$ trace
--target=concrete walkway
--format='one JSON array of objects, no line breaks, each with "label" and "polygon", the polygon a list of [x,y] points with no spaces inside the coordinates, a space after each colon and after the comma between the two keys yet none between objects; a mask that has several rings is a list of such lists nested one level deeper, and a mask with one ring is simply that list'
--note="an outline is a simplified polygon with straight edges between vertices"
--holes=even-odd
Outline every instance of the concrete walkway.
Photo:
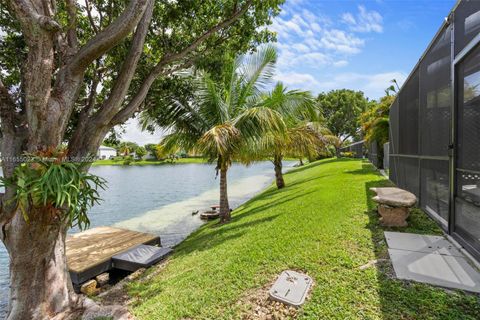
[{"label": "concrete walkway", "polygon": [[410,280],[453,289],[458,289],[476,293],[480,293],[480,273],[456,246],[442,236],[421,235],[408,233],[390,232],[385,232],[385,237],[389,248],[388,250],[396,275],[398,279]]}]

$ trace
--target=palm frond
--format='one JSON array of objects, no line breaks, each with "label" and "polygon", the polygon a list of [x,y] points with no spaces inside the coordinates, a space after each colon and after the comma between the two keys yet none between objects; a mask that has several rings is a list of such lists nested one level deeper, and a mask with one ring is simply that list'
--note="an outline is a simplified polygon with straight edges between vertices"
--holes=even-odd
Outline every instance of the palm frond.
[{"label": "palm frond", "polygon": [[228,101],[225,101],[225,98],[223,94],[223,88],[216,83],[210,76],[211,75],[205,73],[201,77],[197,86],[196,96],[199,114],[203,120],[209,124],[209,127],[216,124],[225,122],[229,120],[229,110]]},{"label": "palm frond", "polygon": [[231,124],[227,123],[218,125],[205,132],[201,138],[196,143],[197,148],[202,154],[207,155],[211,158],[215,158],[220,156],[227,161],[231,161],[234,154],[240,143],[241,134],[240,131]]},{"label": "palm frond", "polygon": [[241,108],[245,106],[245,104],[252,105],[251,100],[256,100],[261,94],[261,92],[273,77],[275,69],[275,65],[277,57],[276,49],[272,45],[268,45],[261,48],[256,52],[246,57],[239,68],[236,90],[238,91],[238,98],[236,102],[236,107]]},{"label": "palm frond", "polygon": [[268,108],[274,109],[281,113],[284,119],[290,119],[295,120],[316,118],[316,114],[314,106],[314,99],[310,92],[297,90],[288,90],[281,82],[277,82],[273,90],[264,96],[262,105]]},{"label": "palm frond", "polygon": [[286,126],[281,115],[278,111],[269,108],[261,107],[251,107],[253,108],[246,109],[233,120],[234,125],[241,132],[244,139],[251,140],[260,139],[262,135],[271,132],[282,136],[286,130]]},{"label": "palm frond", "polygon": [[286,153],[294,157],[305,157],[312,158],[316,154],[318,149],[324,147],[324,141],[318,133],[307,124],[288,129],[288,135],[289,137],[287,146],[286,147]]},{"label": "palm frond", "polygon": [[177,130],[163,137],[163,138],[160,144],[162,148],[165,153],[175,153],[182,149],[188,152],[191,151],[195,151],[196,143],[198,139],[197,135],[192,135],[190,132]]}]

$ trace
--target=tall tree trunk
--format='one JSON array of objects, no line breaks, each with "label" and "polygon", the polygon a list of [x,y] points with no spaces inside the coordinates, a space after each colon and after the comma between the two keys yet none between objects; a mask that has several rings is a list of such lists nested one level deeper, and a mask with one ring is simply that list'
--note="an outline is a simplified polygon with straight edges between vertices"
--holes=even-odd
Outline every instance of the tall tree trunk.
[{"label": "tall tree trunk", "polygon": [[55,316],[60,319],[79,305],[81,301],[74,292],[67,269],[65,250],[66,227],[64,223],[48,217],[46,212],[37,212],[30,210],[29,215],[30,221],[26,222],[21,213],[17,212],[11,221],[5,225],[5,236],[4,243],[9,253],[10,259],[10,299],[9,312],[7,316],[7,320],[28,319],[34,320],[53,319]]},{"label": "tall tree trunk", "polygon": [[227,170],[228,170],[227,166],[223,164],[220,168],[220,222],[223,223],[230,221],[231,217],[229,203],[228,199],[227,184]]},{"label": "tall tree trunk", "polygon": [[[304,165],[303,160],[302,158],[299,158],[299,166],[303,166]],[[310,162],[314,162],[312,161],[310,160]]]},{"label": "tall tree trunk", "polygon": [[281,189],[285,187],[285,184],[282,171],[282,156],[278,155],[276,155],[275,154],[273,164],[274,162],[274,167],[276,180],[276,184],[278,189]]},{"label": "tall tree trunk", "polygon": [[[65,134],[84,83],[84,76],[89,66],[127,38],[134,31],[129,50],[113,82],[110,93],[100,105],[87,103],[81,110],[68,145],[69,156],[80,159],[95,154],[106,133],[115,125],[123,123],[139,109],[155,79],[173,72],[172,63],[178,62],[179,67],[185,67],[195,61],[190,55],[208,38],[217,32],[230,26],[249,10],[253,1],[249,0],[240,8],[215,25],[208,28],[182,50],[173,52],[164,52],[162,57],[149,74],[145,76],[136,94],[128,96],[129,89],[143,51],[145,38],[148,32],[154,5],[154,0],[131,0],[109,26],[102,29],[83,44],[78,41],[76,32],[82,28],[76,24],[76,1],[65,1],[68,13],[66,28],[55,20],[58,16],[55,1],[10,1],[7,9],[17,21],[26,44],[27,59],[19,62],[22,66],[21,84],[13,86],[20,88],[22,98],[17,102],[10,94],[9,87],[4,85],[0,78],[0,117],[2,136],[1,150],[3,175],[9,179],[18,163],[4,159],[18,159],[25,152],[33,153],[57,147],[66,139]],[[8,320],[62,319],[78,308],[92,308],[91,304],[73,292],[67,267],[65,252],[66,225],[48,210],[28,210],[29,222],[25,221],[22,212],[14,208],[15,188],[8,186],[0,197],[0,238],[7,248],[10,258],[10,271],[11,293]],[[226,187],[226,168],[222,167],[221,174],[222,198],[222,220],[228,221],[230,217]]]},{"label": "tall tree trunk", "polygon": [[335,147],[336,155],[337,158],[340,158],[341,156],[340,152],[340,148],[339,147]]}]

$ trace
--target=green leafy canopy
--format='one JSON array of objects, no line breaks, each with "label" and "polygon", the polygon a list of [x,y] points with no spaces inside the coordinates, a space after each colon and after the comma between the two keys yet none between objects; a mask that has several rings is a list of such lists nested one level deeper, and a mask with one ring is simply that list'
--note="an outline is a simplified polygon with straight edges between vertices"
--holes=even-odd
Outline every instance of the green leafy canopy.
[{"label": "green leafy canopy", "polygon": [[327,93],[323,93],[319,94],[317,101],[320,112],[326,122],[326,125],[333,134],[344,141],[349,138],[355,138],[360,132],[360,125],[359,118],[362,113],[367,109],[369,101],[368,100],[361,91],[355,91],[347,89],[341,89],[339,90],[334,90]]}]

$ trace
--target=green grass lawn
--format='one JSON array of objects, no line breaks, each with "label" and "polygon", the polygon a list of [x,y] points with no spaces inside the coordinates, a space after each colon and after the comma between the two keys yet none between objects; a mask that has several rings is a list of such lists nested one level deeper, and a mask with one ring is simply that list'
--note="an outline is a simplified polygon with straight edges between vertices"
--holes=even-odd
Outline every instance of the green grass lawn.
[{"label": "green grass lawn", "polygon": [[[180,244],[166,264],[149,270],[146,277],[129,285],[129,293],[133,300],[132,311],[139,319],[242,319],[253,306],[247,298],[249,293],[259,292],[265,295],[265,289],[283,269],[293,269],[307,272],[316,282],[309,299],[297,315],[299,319],[480,319],[480,306],[478,297],[416,283],[393,280],[390,263],[384,263],[362,270],[358,268],[374,259],[388,258],[383,235],[368,188],[389,185],[387,181],[374,170],[372,166],[360,160],[344,159],[319,161],[292,171],[286,175],[287,188],[279,191],[272,187],[234,211],[233,221],[227,225],[215,226],[213,222],[204,226]],[[434,234],[442,233],[420,210],[415,210],[409,219],[410,226],[404,231]]]},{"label": "green grass lawn", "polygon": [[[131,161],[129,165],[156,165],[177,164],[200,163],[208,163],[207,159],[201,158],[179,158],[179,159],[174,161],[174,162],[162,160],[145,160]],[[93,166],[104,165],[124,165],[125,160],[114,160],[109,159],[105,160],[98,160],[92,163]]]}]

